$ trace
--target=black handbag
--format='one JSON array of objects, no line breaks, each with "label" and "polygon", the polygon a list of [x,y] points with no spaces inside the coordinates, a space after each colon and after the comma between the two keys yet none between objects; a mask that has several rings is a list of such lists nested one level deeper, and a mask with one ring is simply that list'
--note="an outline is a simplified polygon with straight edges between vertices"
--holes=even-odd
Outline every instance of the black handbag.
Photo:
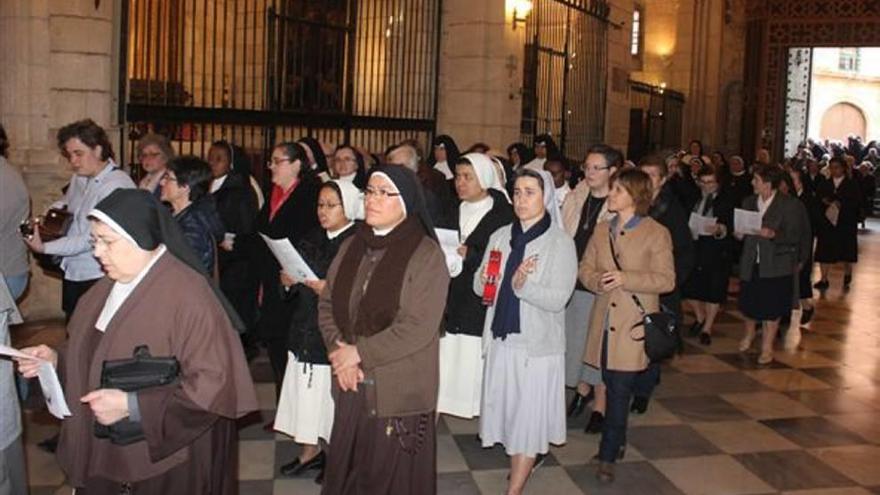
[{"label": "black handbag", "polygon": [[[660,361],[673,356],[678,348],[679,340],[676,316],[661,306],[661,311],[648,314],[636,294],[630,294],[642,317],[642,321],[633,326],[633,329],[643,326],[643,337],[632,339],[636,341],[644,341],[645,353],[651,361]],[[612,234],[608,237],[613,261],[618,270],[623,271],[616,256]]]},{"label": "black handbag", "polygon": [[[117,389],[126,392],[134,392],[145,389],[173,384],[177,382],[180,371],[179,361],[174,357],[155,357],[151,356],[148,346],[142,345],[135,348],[133,358],[127,359],[104,361],[102,365],[101,380],[101,389]],[[128,445],[145,439],[141,423],[125,418],[110,425],[102,425],[95,422],[94,433],[96,437],[109,439],[114,445]]]}]

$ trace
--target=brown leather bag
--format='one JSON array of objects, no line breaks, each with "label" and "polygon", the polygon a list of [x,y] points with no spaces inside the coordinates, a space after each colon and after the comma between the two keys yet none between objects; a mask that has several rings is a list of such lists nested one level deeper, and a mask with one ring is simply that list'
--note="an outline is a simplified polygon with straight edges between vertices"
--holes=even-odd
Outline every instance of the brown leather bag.
[{"label": "brown leather bag", "polygon": [[50,208],[39,223],[39,230],[40,236],[43,241],[50,241],[66,236],[73,219],[73,215],[65,209]]}]

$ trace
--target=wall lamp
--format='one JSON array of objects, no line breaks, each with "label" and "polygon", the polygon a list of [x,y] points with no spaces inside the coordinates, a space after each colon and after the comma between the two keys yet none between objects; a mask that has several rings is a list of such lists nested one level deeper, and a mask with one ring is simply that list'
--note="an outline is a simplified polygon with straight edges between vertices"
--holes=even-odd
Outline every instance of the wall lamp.
[{"label": "wall lamp", "polygon": [[515,32],[517,28],[518,23],[526,24],[527,18],[533,7],[533,2],[530,0],[513,0],[512,23],[512,27]]}]

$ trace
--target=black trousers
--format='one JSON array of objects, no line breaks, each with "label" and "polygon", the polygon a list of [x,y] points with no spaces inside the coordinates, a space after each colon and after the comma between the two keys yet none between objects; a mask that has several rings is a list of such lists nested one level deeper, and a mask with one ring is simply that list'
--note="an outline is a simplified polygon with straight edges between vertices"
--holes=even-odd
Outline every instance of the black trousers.
[{"label": "black trousers", "polygon": [[84,281],[71,281],[63,278],[62,287],[62,309],[65,313],[66,321],[69,321],[81,296],[101,278]]}]

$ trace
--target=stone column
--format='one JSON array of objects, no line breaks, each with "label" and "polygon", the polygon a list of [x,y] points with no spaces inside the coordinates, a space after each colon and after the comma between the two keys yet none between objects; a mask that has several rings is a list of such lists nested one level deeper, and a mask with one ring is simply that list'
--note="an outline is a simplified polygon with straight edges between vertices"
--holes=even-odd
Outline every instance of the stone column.
[{"label": "stone column", "polygon": [[625,153],[628,146],[631,104],[629,90],[629,80],[633,62],[630,50],[633,9],[633,2],[628,0],[610,0],[611,9],[610,21],[619,27],[608,27],[608,74],[606,96],[605,131],[605,142]]},{"label": "stone column", "polygon": [[519,127],[521,116],[521,89],[525,26],[520,23],[514,31],[511,22],[511,12],[504,0],[444,0],[440,55],[439,94],[437,127],[438,133],[452,135],[461,149],[465,149],[475,142],[482,141],[500,150],[519,139]]},{"label": "stone column", "polygon": [[[114,12],[117,2],[105,0],[96,8],[94,0],[3,0],[0,4],[0,63],[4,70],[0,72],[0,120],[8,132],[11,144],[10,162],[21,169],[31,195],[33,214],[43,213],[49,204],[62,196],[61,189],[69,179],[70,172],[64,159],[60,157],[55,140],[57,129],[70,122],[88,117],[106,127],[112,139],[119,135],[111,125],[114,87],[117,79],[114,64]],[[60,281],[44,275],[41,269],[33,263],[30,287],[21,307],[27,319],[60,316]]]}]

